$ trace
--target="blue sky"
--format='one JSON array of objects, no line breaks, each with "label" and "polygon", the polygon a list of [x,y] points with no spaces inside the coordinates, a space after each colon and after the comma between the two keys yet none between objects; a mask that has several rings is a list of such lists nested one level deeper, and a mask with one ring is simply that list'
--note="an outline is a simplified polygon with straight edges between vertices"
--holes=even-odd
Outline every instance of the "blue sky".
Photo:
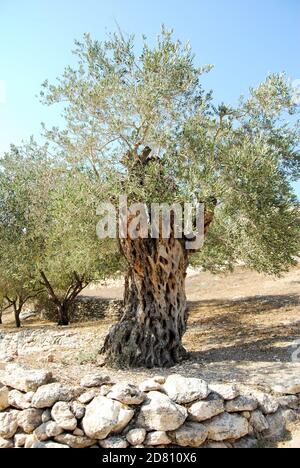
[{"label": "blue sky", "polygon": [[[150,38],[155,37],[162,23],[175,29],[177,36],[183,40],[190,40],[197,57],[199,64],[211,63],[215,65],[214,71],[205,78],[205,86],[214,90],[216,100],[234,103],[242,92],[246,94],[249,86],[260,84],[268,72],[286,71],[290,79],[300,79],[300,0],[151,0],[47,0],[0,0],[0,153],[8,149],[10,142],[18,143],[32,134],[38,135],[42,121],[50,125],[57,123],[57,110],[43,107],[36,96],[39,92],[41,83],[47,78],[53,81],[62,71],[65,65],[73,63],[72,49],[74,38],[81,38],[84,32],[90,32],[95,38],[103,39],[108,31],[115,29],[117,22],[125,32],[134,32],[138,36],[144,33]],[[300,198],[300,181],[295,188]]]}]

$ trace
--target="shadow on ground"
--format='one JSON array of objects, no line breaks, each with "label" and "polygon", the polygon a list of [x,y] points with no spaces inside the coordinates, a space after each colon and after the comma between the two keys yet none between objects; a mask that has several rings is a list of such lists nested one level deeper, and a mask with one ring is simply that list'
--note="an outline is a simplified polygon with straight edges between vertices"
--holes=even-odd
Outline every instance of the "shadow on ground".
[{"label": "shadow on ground", "polygon": [[185,339],[185,344],[191,352],[192,358],[198,362],[248,361],[259,362],[290,362],[293,344],[300,335],[300,314],[295,318],[295,310],[300,308],[300,297],[296,295],[272,295],[268,296],[258,296],[228,301],[213,301],[215,300],[193,302],[189,304],[190,310],[190,316],[188,329]]}]

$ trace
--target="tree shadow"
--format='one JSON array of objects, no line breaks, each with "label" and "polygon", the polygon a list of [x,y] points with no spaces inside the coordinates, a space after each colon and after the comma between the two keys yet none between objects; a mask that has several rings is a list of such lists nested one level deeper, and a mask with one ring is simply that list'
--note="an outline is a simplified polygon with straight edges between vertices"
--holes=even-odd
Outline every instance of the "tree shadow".
[{"label": "tree shadow", "polygon": [[[192,359],[198,362],[250,361],[257,362],[291,362],[292,347],[296,338],[300,336],[300,321],[294,320],[295,310],[300,304],[300,297],[296,295],[271,295],[250,297],[237,300],[223,301],[216,300],[193,302],[189,304],[190,310],[190,316],[186,340],[187,346],[191,352]],[[289,313],[293,315],[293,319],[289,321]],[[282,321],[283,313],[286,320]]]},{"label": "tree shadow", "polygon": [[[222,318],[227,320],[233,316],[235,321],[237,317],[247,314],[257,314],[257,315],[265,313],[269,311],[280,311],[284,308],[290,307],[292,308],[300,306],[300,295],[290,295],[269,295],[245,297],[235,300],[217,300],[195,301],[191,301],[188,303],[190,312],[193,319],[195,316],[195,312],[199,313],[199,317],[201,320],[201,310],[204,309],[211,308],[216,312],[213,317],[205,318],[205,323],[218,321]],[[226,317],[226,310],[231,315]]]}]

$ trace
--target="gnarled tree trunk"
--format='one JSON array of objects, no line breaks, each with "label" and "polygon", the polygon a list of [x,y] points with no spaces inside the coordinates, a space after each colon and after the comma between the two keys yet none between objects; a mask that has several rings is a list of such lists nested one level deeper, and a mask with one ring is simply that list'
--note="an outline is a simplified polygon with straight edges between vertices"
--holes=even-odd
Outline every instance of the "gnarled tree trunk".
[{"label": "gnarled tree trunk", "polygon": [[160,239],[153,239],[121,240],[121,247],[130,266],[126,281],[123,316],[119,323],[112,327],[107,337],[102,351],[106,353],[106,362],[112,366],[123,367],[165,367],[172,366],[187,355],[181,343],[182,337],[186,330],[187,318],[187,306],[185,290],[185,282],[188,259],[183,240],[171,238],[166,240]]},{"label": "gnarled tree trunk", "polygon": [[19,308],[14,306],[14,314],[16,327],[19,328],[21,327],[20,315],[22,310],[22,308]]},{"label": "gnarled tree trunk", "polygon": [[[174,231],[174,217],[171,215],[170,238],[148,239],[141,238],[134,240],[129,237],[120,240],[120,249],[128,262],[129,268],[125,286],[124,307],[124,313],[120,321],[110,329],[101,352],[106,355],[106,363],[114,367],[122,368],[127,367],[170,367],[189,356],[182,344],[182,338],[186,330],[188,314],[185,287],[185,282],[188,263],[188,254],[193,252],[186,250],[185,240],[176,238]],[[122,162],[128,170],[129,175],[135,174],[143,187],[144,183],[145,167],[152,162],[150,155],[151,151],[150,147],[145,147],[141,154],[128,152]],[[204,225],[204,234],[206,234],[214,216],[214,210],[218,200],[213,198],[205,208]],[[159,177],[164,178],[163,165]],[[168,179],[163,181],[168,184],[173,182]]]},{"label": "gnarled tree trunk", "polygon": [[11,299],[8,297],[6,297],[6,299],[9,304],[13,309],[15,321],[15,324],[17,328],[21,328],[20,313],[21,315],[22,309],[27,300],[27,298],[25,299],[20,296],[16,296],[18,297]]},{"label": "gnarled tree trunk", "polygon": [[41,269],[40,274],[42,279],[41,284],[47,291],[51,300],[55,305],[58,313],[58,326],[68,326],[70,322],[69,312],[72,305],[77,297],[80,293],[88,284],[85,280],[84,276],[78,276],[77,272],[73,272],[73,277],[70,281],[70,285],[68,289],[63,298],[56,292],[45,274]]}]

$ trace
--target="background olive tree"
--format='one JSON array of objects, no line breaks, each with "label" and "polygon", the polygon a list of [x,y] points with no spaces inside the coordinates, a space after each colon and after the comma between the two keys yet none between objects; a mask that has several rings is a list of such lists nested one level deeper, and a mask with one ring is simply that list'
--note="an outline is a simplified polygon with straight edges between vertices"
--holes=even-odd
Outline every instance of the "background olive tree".
[{"label": "background olive tree", "polygon": [[[44,250],[43,255],[38,261],[38,266],[40,277],[40,282],[47,292],[49,298],[56,307],[59,325],[68,325],[70,320],[70,308],[80,293],[93,281],[101,280],[117,271],[120,266],[118,261],[119,255],[115,245],[115,241],[107,241],[98,239],[96,231],[97,221],[97,208],[100,198],[101,187],[95,187],[93,182],[83,173],[74,174],[66,172],[55,182],[55,187],[49,195],[47,203],[47,210],[49,221],[44,237]],[[39,224],[38,218],[35,224],[37,229],[44,230],[44,226]]]},{"label": "background olive tree", "polygon": [[112,274],[119,265],[117,260],[118,254],[113,243],[101,241],[97,238],[96,231],[97,219],[96,210],[102,187],[94,187],[94,182],[82,172],[71,173],[63,161],[52,157],[48,146],[41,147],[33,141],[18,148],[14,147],[1,161],[0,184],[0,241],[1,251],[0,274],[0,286],[1,296],[14,310],[17,328],[21,326],[20,314],[25,304],[39,296],[47,296],[56,308],[59,325],[68,325],[70,318],[69,313],[70,307],[81,292],[91,281],[104,278],[108,273]]},{"label": "background olive tree", "polygon": [[43,249],[43,239],[36,234],[35,221],[36,216],[43,218],[43,202],[36,197],[35,201],[32,196],[38,188],[42,182],[42,174],[49,168],[46,156],[46,147],[40,147],[32,141],[22,148],[12,147],[11,152],[5,155],[0,161],[0,249],[1,253],[0,264],[0,285],[1,297],[5,299],[6,304],[10,305],[14,311],[16,326],[21,327],[20,315],[25,304],[37,296],[42,291],[37,278],[37,261],[40,257]]}]

